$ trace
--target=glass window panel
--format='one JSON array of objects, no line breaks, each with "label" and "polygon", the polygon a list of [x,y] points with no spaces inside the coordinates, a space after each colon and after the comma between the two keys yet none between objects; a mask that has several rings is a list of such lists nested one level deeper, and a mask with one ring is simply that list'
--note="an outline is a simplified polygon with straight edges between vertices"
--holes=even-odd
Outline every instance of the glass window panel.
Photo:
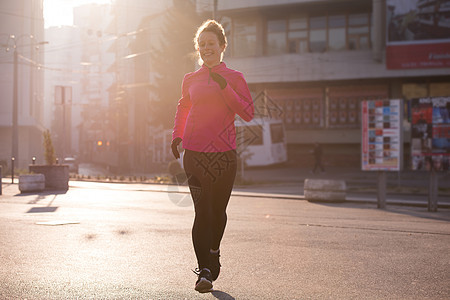
[{"label": "glass window panel", "polygon": [[357,48],[357,37],[349,37],[348,40],[348,49],[351,50],[356,50]]},{"label": "glass window panel", "polygon": [[346,39],[345,28],[335,28],[333,29],[329,29],[329,49],[332,50],[336,51],[345,50],[346,46]]},{"label": "glass window panel", "polygon": [[369,28],[367,26],[364,26],[360,27],[349,27],[348,30],[349,34],[364,34],[369,33]]},{"label": "glass window panel", "polygon": [[237,135],[237,138],[241,140],[237,142],[240,142],[237,144],[244,145],[242,144],[249,145],[262,145],[263,143],[263,135],[262,126],[258,125],[254,125],[256,126],[250,126],[238,127],[236,131]]},{"label": "glass window panel", "polygon": [[307,18],[305,17],[297,17],[299,18],[295,18],[289,19],[289,30],[293,30],[306,29],[307,27]]},{"label": "glass window panel", "polygon": [[235,21],[234,32],[235,32],[234,37],[234,43],[233,54],[236,56],[249,56],[256,55],[256,22],[238,20],[240,21]]},{"label": "glass window panel", "polygon": [[267,24],[268,28],[267,41],[267,52],[269,55],[274,54],[279,54],[286,53],[286,20],[270,20]]},{"label": "glass window panel", "polygon": [[307,53],[308,51],[308,44],[307,40],[300,40],[299,43],[299,49],[300,53]]},{"label": "glass window panel", "polygon": [[333,28],[344,27],[346,26],[346,19],[345,15],[337,15],[333,16],[329,16],[329,28]]},{"label": "glass window panel", "polygon": [[276,143],[282,143],[284,140],[284,134],[283,125],[281,124],[271,124],[270,127],[271,137],[271,141],[273,144]]},{"label": "glass window panel", "polygon": [[303,38],[307,38],[307,31],[292,31],[294,32],[289,32],[288,34],[288,38],[291,39]]},{"label": "glass window panel", "polygon": [[352,14],[350,15],[349,16],[349,24],[350,26],[355,25],[368,25],[369,23],[369,15],[367,14]]},{"label": "glass window panel", "polygon": [[326,31],[327,30],[323,29],[316,30],[318,29],[314,30],[310,30],[310,48],[311,52],[324,52],[326,49]]},{"label": "glass window panel", "polygon": [[288,47],[289,53],[295,53],[299,52],[298,47],[298,41],[294,40],[290,40],[289,42],[289,46]]},{"label": "glass window panel", "polygon": [[292,40],[290,41],[289,42],[289,53],[307,53],[308,51],[308,44],[307,40]]},{"label": "glass window panel", "polygon": [[252,56],[256,55],[256,36],[239,36],[241,37],[236,37],[234,45],[234,54],[237,56]]},{"label": "glass window panel", "polygon": [[286,24],[285,20],[270,20],[272,21],[268,21],[268,32],[285,32],[286,30]]},{"label": "glass window panel", "polygon": [[283,31],[283,33],[269,33],[267,37],[267,51],[269,55],[272,54],[279,54],[286,53],[286,35]]},{"label": "glass window panel", "polygon": [[361,36],[359,40],[360,49],[366,50],[370,48],[369,41],[369,40],[368,36]]},{"label": "glass window panel", "polygon": [[255,22],[247,21],[241,21],[241,20],[235,22],[235,28],[238,34],[256,34],[256,24]]},{"label": "glass window panel", "polygon": [[324,16],[322,17],[311,17],[310,20],[310,29],[317,29],[326,28],[327,24],[326,23],[326,17]]}]

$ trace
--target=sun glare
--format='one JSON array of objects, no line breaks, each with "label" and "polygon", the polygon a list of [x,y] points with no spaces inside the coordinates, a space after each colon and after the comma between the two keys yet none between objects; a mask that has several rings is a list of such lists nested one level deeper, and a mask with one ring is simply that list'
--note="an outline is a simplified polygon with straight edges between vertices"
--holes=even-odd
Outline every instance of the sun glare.
[{"label": "sun glare", "polygon": [[44,0],[44,20],[46,28],[53,26],[69,26],[73,25],[73,9],[74,7],[92,3],[102,4],[111,3],[111,0]]}]

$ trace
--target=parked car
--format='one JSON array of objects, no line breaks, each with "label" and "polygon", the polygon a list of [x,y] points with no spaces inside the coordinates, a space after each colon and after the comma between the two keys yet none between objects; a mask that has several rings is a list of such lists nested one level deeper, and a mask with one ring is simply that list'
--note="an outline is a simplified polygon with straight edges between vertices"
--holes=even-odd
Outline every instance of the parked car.
[{"label": "parked car", "polygon": [[78,162],[75,157],[67,157],[65,158],[64,159],[64,164],[68,165],[69,167],[69,172],[72,173],[78,173],[79,169]]}]

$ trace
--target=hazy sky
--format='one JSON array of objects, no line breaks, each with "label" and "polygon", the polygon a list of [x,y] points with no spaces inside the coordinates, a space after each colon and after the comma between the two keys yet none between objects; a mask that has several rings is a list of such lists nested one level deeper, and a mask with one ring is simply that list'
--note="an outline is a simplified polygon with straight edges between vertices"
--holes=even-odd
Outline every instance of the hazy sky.
[{"label": "hazy sky", "polygon": [[67,25],[73,25],[73,7],[74,7],[89,3],[96,3],[103,4],[112,2],[112,0],[44,0],[44,15],[45,27]]}]

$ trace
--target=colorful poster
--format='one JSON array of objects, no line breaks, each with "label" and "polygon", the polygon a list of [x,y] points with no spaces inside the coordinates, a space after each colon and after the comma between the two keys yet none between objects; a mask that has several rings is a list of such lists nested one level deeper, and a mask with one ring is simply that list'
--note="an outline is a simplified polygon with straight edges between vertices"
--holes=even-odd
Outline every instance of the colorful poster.
[{"label": "colorful poster", "polygon": [[434,98],[421,98],[411,100],[411,122],[412,126],[411,139],[411,144],[412,170],[430,170],[432,166],[437,171],[445,171],[449,170],[450,154],[450,97],[438,97]]},{"label": "colorful poster", "polygon": [[450,0],[387,0],[387,27],[386,65],[388,69],[406,69],[429,68],[446,68],[450,67]]},{"label": "colorful poster", "polygon": [[402,114],[402,100],[376,100],[372,101],[362,101],[362,170],[367,171],[373,170],[396,171],[401,170],[402,164],[402,130],[401,126]]}]

